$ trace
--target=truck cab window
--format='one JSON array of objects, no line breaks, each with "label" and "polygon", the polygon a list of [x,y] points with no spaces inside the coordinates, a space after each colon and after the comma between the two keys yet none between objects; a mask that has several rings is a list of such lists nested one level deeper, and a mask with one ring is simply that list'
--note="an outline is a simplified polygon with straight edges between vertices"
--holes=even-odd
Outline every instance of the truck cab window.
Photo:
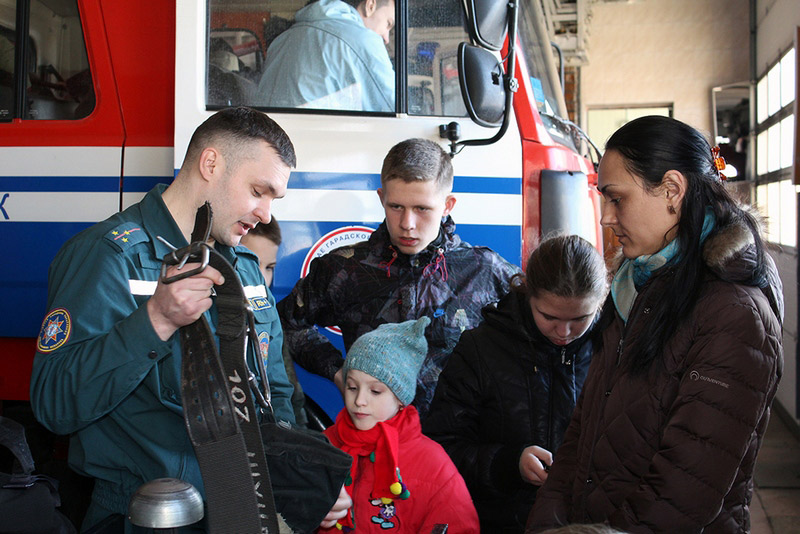
[{"label": "truck cab window", "polygon": [[537,109],[544,124],[553,140],[576,152],[582,143],[568,123],[563,92],[552,57],[550,41],[543,23],[537,15],[537,10],[529,4],[524,3],[520,5],[518,35],[521,46],[517,51],[524,59],[527,66],[530,83],[532,87]]},{"label": "truck cab window", "polygon": [[[80,119],[89,115],[95,107],[95,97],[76,0],[20,0],[0,3],[0,120],[10,120],[16,118],[35,120],[67,120]],[[29,10],[28,28],[15,27],[17,8]],[[20,44],[24,46],[22,68],[17,71],[14,67]],[[24,83],[24,94],[18,96],[15,88]],[[20,76],[25,78],[23,83],[17,81]],[[14,105],[21,100],[21,105]]]},{"label": "truck cab window", "polygon": [[554,78],[556,72],[547,68],[552,64],[545,56],[547,52],[543,46],[550,46],[546,35],[542,35],[541,22],[537,21],[535,17],[536,12],[532,9],[520,9],[518,32],[519,38],[522,45],[518,51],[525,59],[529,72],[538,111],[552,116],[559,114],[558,95],[561,90],[558,80]]},{"label": "truck cab window", "polygon": [[[221,0],[210,0],[209,60],[207,102],[209,106],[247,104],[268,108],[385,112],[394,112],[396,108],[394,58],[393,47],[396,0],[291,0],[267,1],[240,11]],[[214,58],[220,43],[214,41],[221,33],[235,28],[247,30],[259,38],[250,41],[259,43],[259,51],[265,59],[245,75],[236,70],[236,62],[231,62],[232,70]],[[232,46],[230,51],[238,58],[249,52],[249,48]],[[234,45],[231,39],[225,39],[228,44]],[[243,78],[252,83],[241,83]]]},{"label": "truck cab window", "polygon": [[[458,0],[269,0],[259,3],[236,3],[229,0],[208,0],[209,11],[207,89],[207,105],[209,109],[245,104],[271,110],[317,110],[347,112],[393,113],[434,116],[466,116],[458,79],[456,54],[459,42],[468,41],[463,8]],[[407,94],[397,94],[398,65],[405,70],[398,74],[406,79]],[[405,61],[398,61],[397,50],[407,50]],[[409,13],[405,23],[396,16],[403,12]]]},{"label": "truck cab window", "polygon": [[458,44],[462,42],[470,42],[465,27],[465,18],[463,9],[459,0],[408,0],[409,19],[408,40],[408,113],[412,115],[447,116],[463,117],[467,115],[464,105],[458,78],[457,57]]},{"label": "truck cab window", "polygon": [[15,79],[14,74],[15,48],[15,43],[16,39],[12,19],[10,27],[5,26],[6,21],[4,20],[0,27],[0,121],[7,121],[11,120],[13,111]]}]

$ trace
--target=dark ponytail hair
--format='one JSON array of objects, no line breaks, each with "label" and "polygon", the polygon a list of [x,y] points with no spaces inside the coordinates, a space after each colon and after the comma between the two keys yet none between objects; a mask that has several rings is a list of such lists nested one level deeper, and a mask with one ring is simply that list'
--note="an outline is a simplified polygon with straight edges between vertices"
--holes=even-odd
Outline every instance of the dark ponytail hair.
[{"label": "dark ponytail hair", "polygon": [[600,253],[587,241],[579,236],[558,234],[546,237],[530,255],[524,276],[518,275],[514,282],[515,291],[523,292],[529,297],[539,297],[543,290],[560,297],[596,297],[598,301],[604,300],[608,287],[608,275],[604,261]]},{"label": "dark ponytail hair", "polygon": [[627,348],[629,369],[635,374],[645,374],[655,361],[660,361],[663,348],[682,322],[689,316],[697,301],[704,276],[708,272],[702,253],[701,233],[707,206],[711,208],[716,218],[716,225],[709,237],[730,224],[743,223],[751,230],[755,242],[758,266],[749,283],[755,286],[765,275],[764,247],[758,222],[753,215],[742,209],[725,188],[715,167],[709,143],[697,130],[677,120],[661,116],[646,116],[629,122],[616,131],[606,143],[606,151],[615,151],[621,155],[627,170],[642,180],[644,187],[651,191],[660,186],[664,175],[671,170],[679,171],[687,179],[687,189],[681,205],[677,236],[678,252],[675,260],[668,267],[671,272],[661,305],[655,308],[641,335]]}]

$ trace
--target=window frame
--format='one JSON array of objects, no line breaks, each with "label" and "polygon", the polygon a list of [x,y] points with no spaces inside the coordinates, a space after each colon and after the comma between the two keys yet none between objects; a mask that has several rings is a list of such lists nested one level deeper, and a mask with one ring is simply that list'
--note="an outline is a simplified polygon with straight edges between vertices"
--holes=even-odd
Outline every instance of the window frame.
[{"label": "window frame", "polygon": [[[775,140],[770,140],[770,135],[782,134],[781,130],[785,120],[795,116],[795,106],[798,96],[796,91],[793,99],[787,102],[780,91],[784,86],[780,70],[775,75],[775,70],[792,51],[796,54],[795,42],[778,53],[775,60],[769,63],[756,81],[756,111],[753,115],[756,119],[750,145],[754,147],[755,162],[753,162],[754,190],[755,203],[764,215],[772,214],[769,220],[774,220],[774,211],[778,210],[777,227],[768,229],[767,240],[771,245],[786,249],[797,251],[797,203],[793,201],[794,215],[792,222],[794,232],[790,232],[783,228],[785,218],[780,216],[780,210],[787,205],[777,196],[778,207],[772,204],[770,191],[783,190],[784,182],[793,180],[794,165],[782,166],[783,156],[781,152],[784,144],[782,140],[777,139],[778,149],[771,146]],[[777,107],[770,114],[770,106],[775,105],[770,100],[770,76],[778,83]],[[778,168],[770,168],[770,153],[777,149]],[[794,235],[794,243],[784,242],[782,236]],[[762,93],[757,89],[760,84],[766,84]],[[763,196],[766,191],[766,202],[762,205]],[[795,85],[797,78],[797,72],[795,72]],[[795,55],[795,66],[798,59]]]},{"label": "window frame", "polygon": [[[390,111],[372,111],[341,109],[263,106],[255,103],[244,104],[268,113],[282,113],[300,115],[374,117],[394,117],[403,116],[458,120],[468,118],[465,108],[463,115],[429,114],[411,113],[409,102],[409,79],[414,75],[409,72],[409,36],[411,19],[409,11],[414,0],[395,0],[395,25],[391,33],[393,41],[395,80],[395,102],[394,109]],[[229,106],[220,104],[209,104],[208,95],[209,46],[211,33],[221,28],[212,28],[212,10],[215,0],[206,0],[205,9],[206,42],[205,75],[206,80],[204,109],[213,113]],[[454,9],[460,9],[465,21],[467,16],[461,0],[452,0]],[[469,33],[464,26],[463,41],[472,43]],[[263,53],[266,60],[266,49]]]},{"label": "window frame", "polygon": [[[80,121],[93,114],[97,108],[97,96],[95,74],[89,59],[89,51],[85,36],[85,29],[79,0],[75,0],[75,7],[77,14],[80,31],[94,103],[93,107],[84,115],[76,117],[40,117],[31,116],[33,108],[28,108],[29,88],[29,62],[34,61],[34,67],[39,67],[39,51],[31,33],[31,0],[15,0],[15,28],[6,28],[14,37],[14,54],[13,89],[11,111],[10,116],[0,117],[0,124],[10,124],[18,121],[25,122],[58,121]],[[60,82],[64,82],[68,79],[61,79],[57,71],[52,71]],[[60,40],[57,45],[64,45]],[[74,98],[75,103],[80,101]]]}]

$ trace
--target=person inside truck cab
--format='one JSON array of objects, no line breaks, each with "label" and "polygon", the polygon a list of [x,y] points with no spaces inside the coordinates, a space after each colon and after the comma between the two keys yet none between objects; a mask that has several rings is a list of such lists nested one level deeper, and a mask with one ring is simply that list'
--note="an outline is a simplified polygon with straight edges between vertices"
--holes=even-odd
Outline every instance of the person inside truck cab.
[{"label": "person inside truck cab", "polygon": [[395,17],[395,0],[318,0],[296,12],[294,24],[274,40],[267,51],[264,70],[257,91],[256,102],[261,106],[284,108],[305,108],[392,112],[395,108],[395,73],[387,48]]},{"label": "person inside truck cab", "polygon": [[[205,493],[198,461],[185,427],[181,398],[181,352],[178,329],[205,315],[215,331],[219,314],[212,286],[223,282],[221,273],[210,266],[190,277],[167,284],[160,281],[161,259],[173,249],[163,241],[180,248],[188,245],[198,207],[211,200],[214,216],[210,233],[215,249],[233,264],[241,283],[263,299],[254,308],[258,339],[268,339],[266,367],[276,419],[294,422],[290,400],[292,392],[282,361],[282,333],[273,298],[265,284],[255,255],[239,243],[252,227],[270,221],[272,202],[286,193],[290,170],[296,163],[294,148],[287,134],[265,114],[246,108],[228,108],[210,117],[194,131],[180,172],[169,186],[160,183],[139,202],[82,232],[64,244],[49,268],[48,313],[43,322],[32,371],[30,397],[36,418],[55,434],[70,434],[69,463],[74,470],[96,479],[91,502],[82,526],[85,531],[115,515],[126,515],[131,495],[145,482],[164,477],[180,478]],[[344,494],[322,526],[342,517],[351,501]],[[166,277],[177,273],[175,265],[167,270]]]},{"label": "person inside truck cab", "polygon": [[441,370],[463,331],[473,328],[482,321],[481,308],[497,301],[510,290],[510,279],[520,271],[489,248],[470,246],[457,235],[450,213],[457,200],[452,193],[453,169],[450,156],[435,142],[424,139],[409,139],[396,144],[385,157],[381,172],[381,187],[377,192],[385,212],[385,220],[366,241],[334,250],[312,261],[309,272],[278,305],[287,347],[295,361],[307,370],[332,380],[342,389],[342,354],[314,326],[339,326],[347,351],[358,337],[385,323],[396,323],[427,316],[432,322],[426,333],[428,353],[420,371],[414,403],[424,421]]}]

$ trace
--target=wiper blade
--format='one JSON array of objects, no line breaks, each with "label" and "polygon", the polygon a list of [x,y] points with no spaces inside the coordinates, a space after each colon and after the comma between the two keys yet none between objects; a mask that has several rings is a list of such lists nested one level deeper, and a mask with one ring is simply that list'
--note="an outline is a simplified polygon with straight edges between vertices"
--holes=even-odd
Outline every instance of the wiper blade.
[{"label": "wiper blade", "polygon": [[549,113],[540,111],[539,114],[561,125],[566,129],[578,135],[579,137],[584,139],[594,150],[597,156],[597,161],[592,161],[596,166],[602,156],[602,152],[594,143],[585,131],[572,121]]}]

